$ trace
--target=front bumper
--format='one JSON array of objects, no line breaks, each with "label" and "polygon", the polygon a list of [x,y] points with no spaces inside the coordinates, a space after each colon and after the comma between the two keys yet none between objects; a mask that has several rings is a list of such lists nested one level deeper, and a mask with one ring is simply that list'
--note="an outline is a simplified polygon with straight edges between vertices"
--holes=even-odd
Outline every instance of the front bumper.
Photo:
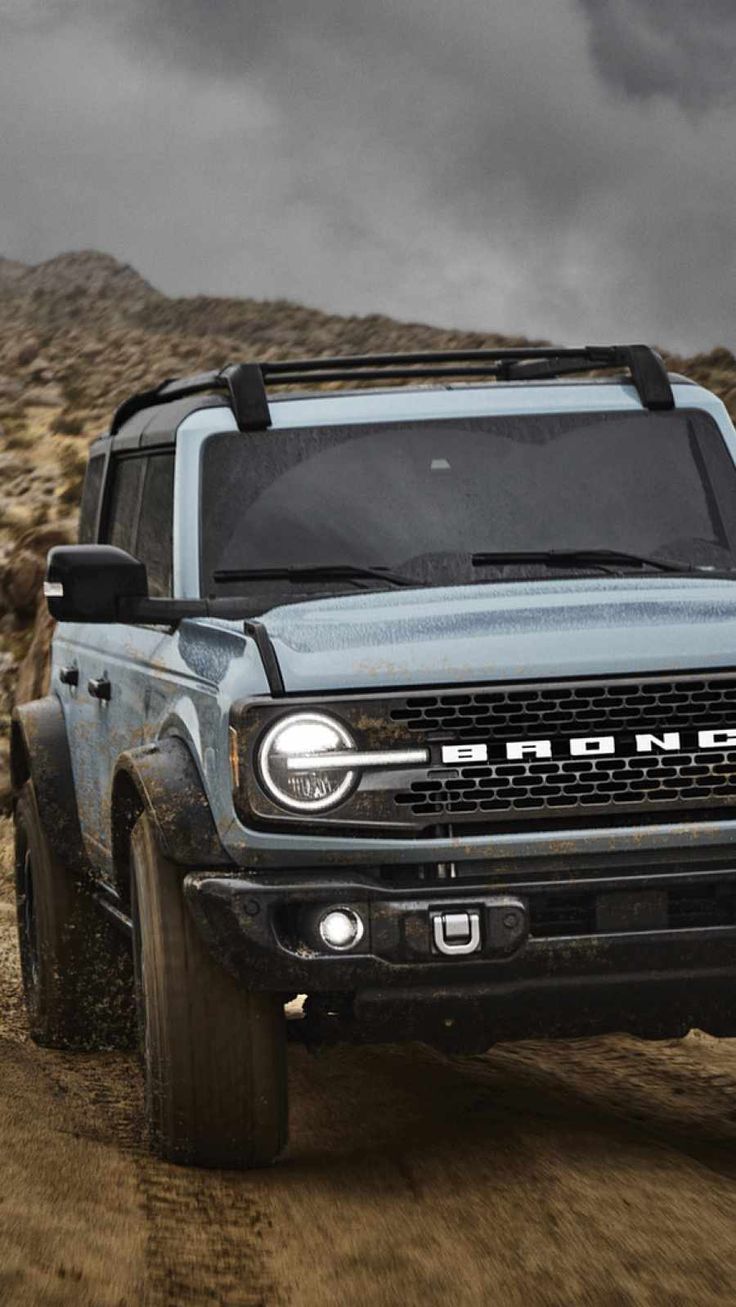
[{"label": "front bumper", "polygon": [[[695,1025],[721,1035],[736,1033],[736,915],[725,924],[674,928],[667,916],[666,899],[698,892],[698,884],[729,894],[736,870],[722,866],[704,871],[669,874],[656,867],[645,874],[506,884],[455,881],[398,887],[355,872],[274,873],[269,876],[191,872],[184,880],[185,895],[203,936],[218,959],[249,988],[310,995],[322,1019],[319,1037],[388,1040],[417,1038],[467,1049],[487,1047],[496,1040],[544,1035],[564,1037],[619,1029],[650,1037],[678,1035]],[[322,908],[339,905],[359,911],[366,931],[357,948],[337,955],[314,939],[308,924]],[[435,915],[456,912],[477,913],[482,924],[481,948],[471,955],[445,956],[435,948],[433,926]],[[579,889],[586,884],[594,912],[582,933],[549,933],[555,903]],[[319,995],[343,995],[344,1003],[317,1002]],[[540,903],[553,903],[547,926]]]},{"label": "front bumper", "polygon": [[729,818],[691,822],[686,820],[599,827],[593,826],[492,833],[477,835],[467,833],[410,840],[384,836],[373,838],[356,834],[326,835],[255,830],[232,817],[219,828],[221,843],[233,863],[246,869],[310,868],[316,865],[338,870],[348,864],[355,867],[373,865],[379,860],[411,865],[434,861],[470,862],[480,859],[493,862],[500,871],[542,859],[571,862],[596,857],[678,856],[730,850],[736,858],[736,822]]}]

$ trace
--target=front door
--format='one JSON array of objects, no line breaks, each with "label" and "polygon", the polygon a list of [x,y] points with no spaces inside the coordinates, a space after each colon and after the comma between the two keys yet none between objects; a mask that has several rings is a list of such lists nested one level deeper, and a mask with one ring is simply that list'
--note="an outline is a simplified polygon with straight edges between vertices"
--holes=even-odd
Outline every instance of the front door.
[{"label": "front door", "polygon": [[[155,739],[165,703],[166,647],[172,636],[157,627],[87,624],[64,628],[57,639],[59,658],[65,658],[65,640],[78,670],[78,683],[65,704],[82,835],[90,856],[98,867],[109,865],[111,855],[110,791],[115,765],[120,754]],[[113,469],[109,508],[101,527],[100,540],[127,550],[146,564],[151,595],[171,594],[174,453],[168,452],[117,456]]]}]

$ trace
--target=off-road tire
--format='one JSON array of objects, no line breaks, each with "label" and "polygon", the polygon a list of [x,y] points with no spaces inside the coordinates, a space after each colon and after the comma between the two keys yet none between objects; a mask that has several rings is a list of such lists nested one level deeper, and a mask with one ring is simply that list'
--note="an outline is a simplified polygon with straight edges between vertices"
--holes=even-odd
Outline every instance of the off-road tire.
[{"label": "off-road tire", "polygon": [[285,1020],[280,997],[246,990],[216,962],[202,940],[183,896],[183,870],[162,856],[150,818],[142,814],[131,836],[132,907],[134,927],[134,952],[142,1049],[146,1082],[146,1114],[152,1145],[167,1160],[187,1164],[242,1169],[270,1164],[285,1146],[287,1134],[287,1085]]},{"label": "off-road tire", "polygon": [[16,897],[21,968],[31,1035],[36,1042],[47,1047],[94,1050],[135,1046],[135,1018],[132,959],[129,945],[93,900],[86,871],[64,863],[53,849],[44,830],[33,782],[27,781],[17,799],[14,812]]}]

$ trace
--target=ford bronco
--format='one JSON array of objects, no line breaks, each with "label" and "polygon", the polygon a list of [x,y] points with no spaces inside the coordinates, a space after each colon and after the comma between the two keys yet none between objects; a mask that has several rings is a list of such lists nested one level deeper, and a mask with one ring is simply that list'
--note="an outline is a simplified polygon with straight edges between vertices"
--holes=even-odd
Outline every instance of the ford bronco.
[{"label": "ford bronco", "polygon": [[45,589],[55,629],[49,696],[16,709],[12,731],[18,913],[23,976],[32,1032],[41,1044],[90,1048],[126,1043],[137,1025],[145,1067],[148,1130],[163,1156],[188,1163],[246,1167],[271,1162],[287,1140],[286,1042],[422,1040],[454,1052],[483,1051],[497,1040],[626,1030],[650,1038],[679,1036],[695,1024],[717,1034],[736,1034],[736,434],[722,402],[640,346],[497,350],[249,363],[163,385],[126,401],[89,452],[78,544],[51,551]]}]

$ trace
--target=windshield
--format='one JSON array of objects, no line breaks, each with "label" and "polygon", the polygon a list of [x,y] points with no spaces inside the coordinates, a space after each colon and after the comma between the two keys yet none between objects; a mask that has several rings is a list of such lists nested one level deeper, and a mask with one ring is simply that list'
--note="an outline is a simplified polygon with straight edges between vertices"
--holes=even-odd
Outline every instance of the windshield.
[{"label": "windshield", "polygon": [[[703,412],[527,415],[219,434],[208,438],[203,451],[201,562],[204,594],[284,594],[295,587],[283,578],[253,578],[252,571],[296,567],[386,568],[425,585],[465,584],[558,572],[535,563],[473,565],[473,555],[486,552],[606,549],[719,568],[736,567],[736,471],[715,422]],[[299,589],[322,594],[350,589],[343,578],[299,579]],[[249,578],[222,579],[224,571],[249,570]],[[364,577],[354,583],[381,588],[381,577]]]}]

